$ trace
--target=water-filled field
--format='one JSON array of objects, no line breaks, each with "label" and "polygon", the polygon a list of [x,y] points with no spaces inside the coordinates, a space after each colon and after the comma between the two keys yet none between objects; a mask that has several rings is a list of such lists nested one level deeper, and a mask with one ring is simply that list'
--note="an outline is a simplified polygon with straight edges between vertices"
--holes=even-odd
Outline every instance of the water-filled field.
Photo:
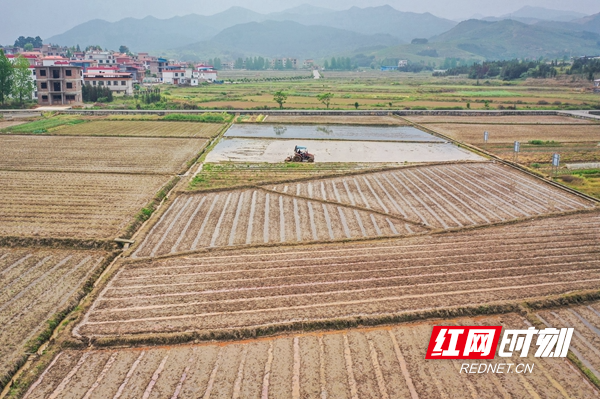
[{"label": "water-filled field", "polygon": [[243,125],[235,124],[226,132],[225,136],[229,137],[252,138],[304,139],[339,140],[416,142],[443,142],[444,140],[410,126],[364,126],[342,125],[290,125],[258,124],[249,124]]}]

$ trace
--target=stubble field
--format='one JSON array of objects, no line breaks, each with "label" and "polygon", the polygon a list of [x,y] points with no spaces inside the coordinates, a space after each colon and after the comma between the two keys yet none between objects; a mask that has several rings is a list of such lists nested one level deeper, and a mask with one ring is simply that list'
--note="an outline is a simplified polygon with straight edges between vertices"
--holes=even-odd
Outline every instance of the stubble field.
[{"label": "stubble field", "polygon": [[58,172],[69,171],[115,173],[164,174],[175,174],[185,167],[187,162],[200,152],[207,141],[206,139],[174,139],[85,137],[31,136],[12,135],[10,136],[0,136],[0,169],[5,170],[38,171],[53,171]]},{"label": "stubble field", "polygon": [[0,213],[0,236],[16,236],[91,239],[112,239],[132,221],[134,215],[147,204],[154,195],[168,181],[168,176],[158,175],[143,175],[29,172],[0,171],[0,185],[4,191]]},{"label": "stubble field", "polygon": [[100,251],[78,251],[24,248],[0,248],[0,280],[2,284],[0,291],[0,319],[2,326],[0,333],[0,378],[4,377],[27,353],[31,351],[30,347],[36,344],[35,338],[47,327],[46,322],[62,311],[74,305],[83,287],[99,269],[108,254]]},{"label": "stubble field", "polygon": [[[519,398],[523,397],[546,398],[588,398],[597,396],[597,392],[579,371],[563,359],[550,358],[538,359],[513,356],[502,361],[513,365],[510,373],[492,374],[460,374],[461,362],[454,360],[424,361],[424,355],[433,323],[418,324],[327,333],[312,333],[231,343],[170,347],[80,351],[65,350],[54,359],[51,365],[33,385],[23,399],[58,398],[111,398],[132,397],[155,398],[293,398],[333,398],[340,399],[409,397],[413,399],[470,397],[477,398]],[[438,325],[501,325],[505,328],[527,328],[531,323],[516,314],[434,322]],[[534,363],[533,373],[514,373],[516,365]],[[499,361],[485,361],[490,365]]]},{"label": "stubble field", "polygon": [[216,136],[223,126],[222,124],[202,123],[178,122],[148,121],[94,121],[92,122],[68,126],[51,133],[61,135],[86,136],[96,136],[149,137],[210,138]]},{"label": "stubble field", "polygon": [[468,124],[496,124],[500,125],[517,124],[557,124],[561,125],[580,124],[586,125],[591,124],[596,124],[599,122],[593,120],[557,115],[503,115],[499,116],[492,114],[480,116],[463,116],[453,115],[449,116],[435,115],[422,115],[406,116],[405,118],[412,122],[430,124],[445,123]]},{"label": "stubble field", "polygon": [[109,337],[117,340],[127,336],[219,331],[254,330],[270,327],[320,325],[333,320],[376,319],[416,312],[462,306],[476,306],[557,295],[576,290],[594,289],[600,280],[600,215],[594,212],[440,235],[428,235],[382,242],[303,248],[279,248],[208,254],[158,260],[131,261],[123,264],[76,330],[85,337]]},{"label": "stubble field", "polygon": [[596,124],[562,125],[495,125],[457,124],[442,123],[438,124],[428,124],[427,126],[435,131],[449,136],[457,140],[477,145],[483,145],[483,135],[484,131],[489,131],[489,136],[488,143],[492,144],[497,143],[512,143],[515,141],[526,143],[531,140],[555,141],[561,143],[586,142],[592,146],[597,145],[600,141],[600,127]]}]

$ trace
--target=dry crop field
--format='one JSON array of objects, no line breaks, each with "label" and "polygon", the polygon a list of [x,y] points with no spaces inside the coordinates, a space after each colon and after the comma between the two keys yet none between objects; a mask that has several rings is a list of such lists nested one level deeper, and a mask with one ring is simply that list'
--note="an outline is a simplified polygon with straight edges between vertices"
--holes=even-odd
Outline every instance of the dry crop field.
[{"label": "dry crop field", "polygon": [[316,124],[333,124],[356,125],[408,125],[405,121],[400,118],[392,116],[357,116],[349,115],[347,116],[325,115],[297,116],[272,114],[263,120],[263,122],[274,123]]},{"label": "dry crop field", "polygon": [[424,361],[424,354],[433,325],[501,325],[506,328],[527,328],[531,323],[515,314],[474,318],[328,333],[312,333],[232,343],[148,348],[80,351],[66,350],[55,357],[50,366],[29,389],[23,399],[60,398],[124,398],[129,397],[156,398],[293,398],[327,398],[346,399],[369,398],[450,398],[459,397],[488,398],[519,398],[523,397],[546,398],[594,398],[599,394],[578,370],[564,359],[548,358],[539,359],[514,357],[502,361],[515,364],[534,363],[533,373],[479,374],[460,374],[460,362],[455,360]]},{"label": "dry crop field", "polygon": [[0,379],[8,372],[31,350],[28,346],[35,343],[35,338],[47,327],[46,322],[56,314],[74,305],[85,283],[97,273],[108,254],[100,251],[87,251],[0,247],[0,280],[2,284],[0,291],[0,317],[2,328],[0,332]]},{"label": "dry crop field", "polygon": [[95,121],[86,123],[68,126],[52,132],[52,134],[61,135],[86,136],[131,136],[138,137],[205,138],[215,137],[223,126],[223,124],[181,122],[147,121]]},{"label": "dry crop field", "polygon": [[161,174],[175,174],[184,168],[187,162],[200,152],[206,143],[207,139],[149,138],[88,137],[31,136],[20,135],[0,135],[0,169],[5,170],[40,171],[68,171],[118,173]]},{"label": "dry crop field", "polygon": [[0,117],[0,130],[6,128],[19,125],[25,123],[22,121],[2,121]]},{"label": "dry crop field", "polygon": [[366,210],[319,201],[313,201],[259,189],[212,193],[204,195],[187,195],[178,197],[135,252],[133,257],[155,256],[187,251],[192,251],[207,247],[285,243],[297,243],[313,241],[330,241],[334,240],[410,234],[425,231],[419,224],[396,217]]},{"label": "dry crop field", "polygon": [[119,339],[125,336],[146,336],[150,334],[180,334],[237,331],[255,331],[270,327],[324,325],[333,320],[378,320],[414,312],[465,306],[477,306],[557,295],[578,290],[597,289],[600,279],[600,213],[586,213],[443,234],[425,235],[381,242],[244,250],[192,255],[157,260],[149,259],[125,262],[101,294],[76,330],[84,337]]},{"label": "dry crop field", "polygon": [[412,122],[430,124],[434,123],[481,124],[495,124],[499,125],[520,124],[558,124],[562,125],[579,124],[596,124],[599,122],[594,120],[557,115],[504,115],[500,116],[493,114],[480,116],[460,116],[452,115],[448,116],[424,115],[406,116],[405,118]]},{"label": "dry crop field", "polygon": [[419,233],[423,231],[422,226],[434,229],[446,229],[494,223],[546,214],[593,208],[593,203],[568,194],[509,168],[489,163],[469,163],[458,165],[446,165],[415,167],[343,177],[287,183],[255,189],[183,196],[176,199],[154,227],[133,256],[155,256],[195,250],[211,247],[338,240]]},{"label": "dry crop field", "polygon": [[561,143],[586,142],[592,147],[596,145],[600,142],[600,127],[596,124],[587,124],[563,126],[559,125],[495,125],[457,124],[441,123],[439,124],[428,124],[427,127],[435,131],[446,135],[460,141],[471,143],[477,145],[483,145],[483,135],[484,131],[489,131],[489,137],[488,143],[512,143],[515,141],[526,143],[531,140],[555,141]]},{"label": "dry crop field", "polygon": [[600,303],[595,303],[574,307],[540,311],[536,315],[543,325],[549,328],[574,328],[575,330],[572,340],[570,349],[589,370],[593,372],[596,377],[600,379]]},{"label": "dry crop field", "polygon": [[254,189],[182,196],[177,198],[153,228],[134,254],[140,257],[170,254],[210,247],[340,240],[410,234],[423,232],[422,226],[434,229],[447,229],[486,224],[553,213],[593,208],[594,204],[539,182],[510,168],[488,163],[468,163],[459,165],[445,165],[418,167],[344,177],[288,183]]},{"label": "dry crop field", "polygon": [[593,203],[579,198],[543,183],[511,168],[491,163],[465,163],[405,168],[391,171],[289,184],[280,184],[269,188],[278,192],[287,193],[370,209],[399,217],[434,228],[451,228],[485,224],[578,209],[589,209],[594,207]]},{"label": "dry crop field", "polygon": [[196,174],[189,187],[190,190],[219,189],[239,186],[258,185],[312,177],[316,178],[325,176],[340,175],[367,169],[374,170],[384,168],[390,164],[363,163],[245,163],[205,163],[200,171]]},{"label": "dry crop field", "polygon": [[167,177],[159,175],[136,175],[114,174],[29,172],[0,171],[0,185],[3,189],[2,207],[0,205],[0,236],[17,236],[92,239],[112,239],[131,222],[134,215],[145,206],[160,188],[166,183]]}]

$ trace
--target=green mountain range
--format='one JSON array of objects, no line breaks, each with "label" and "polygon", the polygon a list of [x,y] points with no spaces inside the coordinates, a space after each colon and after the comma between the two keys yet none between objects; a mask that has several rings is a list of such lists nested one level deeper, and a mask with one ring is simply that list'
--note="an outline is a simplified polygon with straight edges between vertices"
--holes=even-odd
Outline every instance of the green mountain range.
[{"label": "green mountain range", "polygon": [[[48,38],[46,42],[71,46],[78,44],[81,46],[94,45],[115,49],[122,45],[126,45],[133,51],[167,51],[216,38],[223,30],[252,22],[283,21],[296,22],[295,28],[299,28],[299,24],[306,26],[319,26],[318,30],[323,31],[322,27],[337,28],[368,36],[377,34],[393,36],[397,42],[408,42],[417,37],[429,37],[443,32],[453,27],[457,23],[427,13],[423,14],[401,12],[389,6],[362,8],[354,7],[348,10],[336,11],[305,5],[277,13],[267,14],[260,14],[241,7],[233,7],[223,12],[210,16],[203,16],[194,14],[162,20],[152,17],[140,19],[129,18],[113,23],[100,20],[93,20],[77,26],[62,34]],[[326,40],[328,36],[324,36],[313,46],[326,48],[331,47],[320,43]],[[323,52],[317,49],[313,57]],[[351,46],[343,50],[351,50],[356,47]],[[264,56],[274,56],[266,52]],[[234,49],[222,49],[227,52]]]},{"label": "green mountain range", "polygon": [[[145,51],[192,61],[218,57],[229,60],[248,56],[309,58],[322,59],[337,56],[352,56],[380,59],[407,59],[411,61],[440,64],[446,58],[457,58],[474,61],[497,59],[576,56],[600,54],[600,14],[579,18],[582,14],[530,7],[526,7],[514,13],[522,22],[511,19],[489,21],[473,19],[457,23],[427,13],[419,14],[399,11],[389,6],[360,8],[356,7],[341,11],[306,5],[283,11],[264,15],[238,6],[212,16],[190,15],[165,19],[150,17],[139,19],[129,18],[113,23],[100,20],[89,21],[62,34],[49,38],[46,42],[64,45],[99,45],[113,50],[124,44],[135,52]],[[427,44],[407,44],[416,38],[429,38]]]},{"label": "green mountain range", "polygon": [[376,34],[370,35],[324,26],[308,26],[292,21],[267,21],[241,24],[225,29],[209,40],[189,45],[168,53],[182,59],[194,60],[211,58],[217,56],[233,59],[250,56],[281,57],[293,57],[301,59],[312,58],[324,58],[358,48],[372,46],[388,47],[399,43],[399,39],[387,34]]},{"label": "green mountain range", "polygon": [[512,20],[505,20],[494,22],[475,20],[468,20],[461,23],[449,31],[431,38],[432,44],[441,43],[453,45],[458,49],[489,59],[534,58],[542,57],[559,58],[565,56],[579,56],[600,53],[600,35],[594,33],[569,30],[544,26],[527,24]]}]

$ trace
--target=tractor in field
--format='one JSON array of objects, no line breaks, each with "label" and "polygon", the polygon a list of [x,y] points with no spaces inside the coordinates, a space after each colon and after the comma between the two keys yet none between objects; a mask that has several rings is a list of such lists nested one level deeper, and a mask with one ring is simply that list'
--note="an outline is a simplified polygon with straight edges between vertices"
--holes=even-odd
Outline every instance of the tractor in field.
[{"label": "tractor in field", "polygon": [[299,146],[295,146],[294,150],[294,154],[286,158],[285,162],[308,162],[313,163],[315,158],[314,155],[309,153],[306,147]]}]

